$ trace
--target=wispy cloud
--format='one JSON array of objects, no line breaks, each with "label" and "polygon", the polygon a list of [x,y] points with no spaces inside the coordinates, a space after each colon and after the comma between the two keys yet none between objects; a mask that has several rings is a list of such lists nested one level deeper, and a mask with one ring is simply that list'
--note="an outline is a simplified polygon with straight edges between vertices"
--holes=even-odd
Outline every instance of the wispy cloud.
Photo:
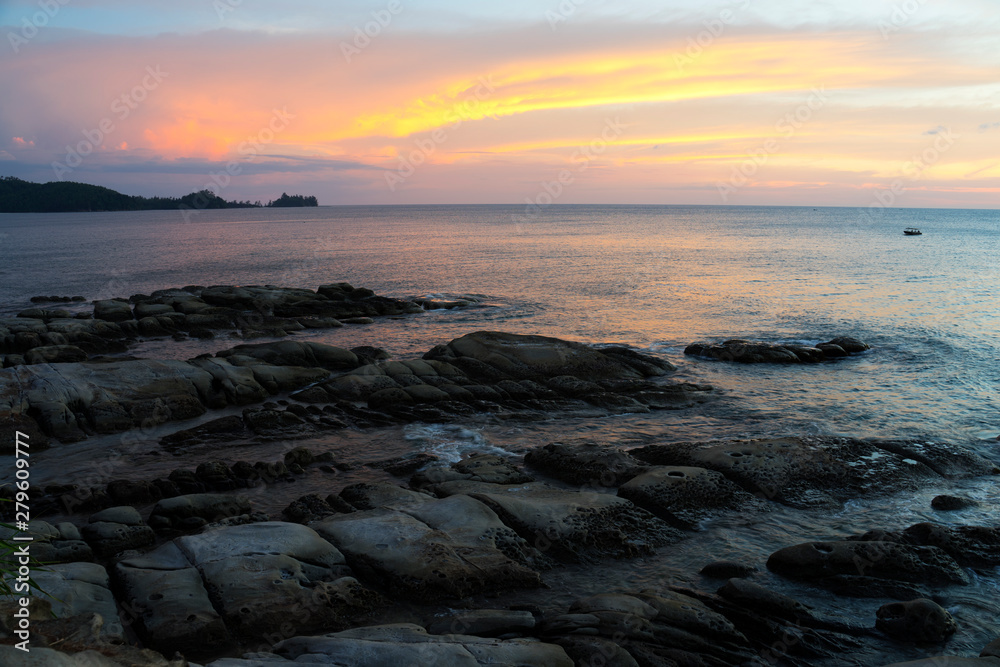
[{"label": "wispy cloud", "polygon": [[[754,203],[796,202],[796,189],[827,198],[822,203],[861,204],[872,185],[891,181],[913,153],[947,128],[973,133],[999,128],[1000,50],[992,16],[972,0],[964,0],[949,13],[929,5],[886,41],[874,29],[884,7],[880,2],[812,3],[792,12],[785,3],[754,0],[682,70],[674,62],[721,9],[679,0],[656,3],[586,3],[553,32],[537,2],[511,1],[504,22],[488,23],[499,10],[436,0],[418,8],[406,6],[363,53],[347,63],[336,45],[386,2],[359,2],[346,12],[331,13],[312,0],[289,3],[286,20],[244,1],[222,24],[202,0],[153,1],[139,5],[111,0],[74,0],[63,12],[87,30],[54,25],[44,41],[0,59],[0,138],[5,172],[40,175],[108,118],[114,125],[74,174],[112,187],[147,182],[174,189],[199,186],[207,174],[243,157],[242,149],[259,137],[277,108],[294,116],[229,186],[233,196],[257,198],[268,184],[298,177],[351,203],[425,201],[518,201],[588,144],[609,116],[619,116],[630,127],[591,163],[564,201],[713,201],[714,183],[730,176],[818,86],[829,93],[829,102],[758,170],[739,195]],[[988,192],[996,170],[986,162],[996,152],[983,142],[961,142],[929,173],[924,186]],[[122,118],[113,105],[140,85],[147,67],[161,68],[170,75]],[[172,33],[148,34],[144,26],[179,2],[196,14]],[[383,178],[422,146],[425,165],[391,193]],[[10,3],[2,17],[10,22],[27,3]],[[983,22],[969,21],[969,12],[980,12]]]}]

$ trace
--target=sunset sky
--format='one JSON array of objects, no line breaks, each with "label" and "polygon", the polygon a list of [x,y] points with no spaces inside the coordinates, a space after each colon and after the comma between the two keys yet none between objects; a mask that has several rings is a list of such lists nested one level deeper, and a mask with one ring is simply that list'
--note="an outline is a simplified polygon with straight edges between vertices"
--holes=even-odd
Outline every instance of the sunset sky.
[{"label": "sunset sky", "polygon": [[880,198],[895,206],[1000,208],[1000,14],[996,0],[738,0],[718,3],[697,1],[508,0],[488,3],[435,0],[320,1],[316,0],[0,0],[0,87],[0,173],[35,181],[70,180],[104,185],[130,194],[179,195],[210,186],[226,199],[270,199],[283,192],[317,195],[321,204],[524,203],[528,199],[564,203],[868,205]]}]

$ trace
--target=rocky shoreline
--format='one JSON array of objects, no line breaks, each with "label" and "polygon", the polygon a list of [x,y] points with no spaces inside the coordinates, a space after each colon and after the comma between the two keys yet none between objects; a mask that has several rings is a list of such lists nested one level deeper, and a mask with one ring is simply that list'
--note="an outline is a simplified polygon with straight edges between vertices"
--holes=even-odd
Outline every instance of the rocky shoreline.
[{"label": "rocky shoreline", "polygon": [[[367,463],[387,476],[385,481],[337,483],[336,471],[350,466],[313,443],[388,425],[522,422],[689,409],[712,399],[712,387],[675,380],[669,362],[625,347],[595,347],[547,337],[478,331],[437,346],[418,359],[394,360],[376,347],[345,349],[296,339],[243,343],[184,362],[123,357],[135,336],[281,335],[356,318],[405,317],[422,306],[340,284],[319,289],[194,287],[95,303],[90,318],[39,308],[4,321],[0,414],[5,431],[27,433],[52,461],[70,443],[158,430],[148,445],[167,455],[218,451],[218,458],[153,479],[121,478],[53,484],[33,490],[32,554],[45,565],[34,577],[47,594],[33,598],[31,658],[13,648],[12,600],[0,601],[0,663],[47,665],[206,665],[217,667],[287,664],[608,665],[826,665],[879,647],[920,646],[928,657],[945,653],[958,623],[945,607],[953,593],[1000,564],[1000,528],[921,522],[902,530],[866,530],[845,538],[779,544],[763,562],[678,562],[698,585],[609,590],[554,605],[553,577],[568,568],[599,569],[619,560],[668,558],[713,521],[767,522],[772,512],[838,508],[855,499],[906,495],[939,482],[1000,476],[998,463],[956,444],[910,440],[799,436],[772,439],[653,443],[627,449],[579,438],[538,444],[520,458],[479,451],[452,463],[423,453]],[[868,349],[862,342],[840,337],[826,347],[795,349],[736,340],[690,353],[741,361],[791,363],[847,356]],[[766,584],[765,573],[838,599],[870,599],[884,603],[870,619],[806,605]],[[331,472],[329,494],[303,494],[278,513],[261,511],[249,489],[267,492],[324,469]],[[272,443],[278,460],[234,461],[227,444]],[[1000,665],[1000,647],[993,641],[978,658],[948,658],[951,664]],[[936,511],[961,511],[970,499],[942,496],[933,500]]]}]

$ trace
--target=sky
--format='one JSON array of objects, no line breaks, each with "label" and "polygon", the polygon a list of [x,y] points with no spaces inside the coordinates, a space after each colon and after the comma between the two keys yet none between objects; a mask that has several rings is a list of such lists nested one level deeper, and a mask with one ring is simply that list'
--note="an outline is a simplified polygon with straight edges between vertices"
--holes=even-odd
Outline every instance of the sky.
[{"label": "sky", "polygon": [[321,204],[692,204],[1000,208],[1000,16],[996,0],[735,0],[724,2],[685,0],[506,0],[497,3],[444,0],[0,0],[0,176],[93,183],[131,194],[175,196],[207,188],[226,199],[272,200],[282,192],[316,195]]}]

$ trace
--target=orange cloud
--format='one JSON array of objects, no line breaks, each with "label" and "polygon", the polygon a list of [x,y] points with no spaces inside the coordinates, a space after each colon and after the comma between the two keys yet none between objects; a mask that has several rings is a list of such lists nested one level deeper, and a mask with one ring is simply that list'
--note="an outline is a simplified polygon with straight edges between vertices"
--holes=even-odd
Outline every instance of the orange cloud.
[{"label": "orange cloud", "polygon": [[[32,147],[23,137],[35,137],[56,154],[107,117],[115,122],[107,144],[121,153],[151,155],[161,161],[235,159],[249,140],[260,144],[253,157],[260,164],[280,155],[287,165],[339,161],[370,168],[356,177],[366,193],[390,197],[382,177],[418,150],[423,167],[395,193],[442,193],[457,183],[482,201],[518,201],[561,168],[575,168],[580,151],[596,144],[566,201],[598,195],[655,199],[667,191],[713,192],[749,160],[756,164],[747,182],[756,190],[785,191],[799,183],[850,194],[898,177],[908,161],[935,140],[925,132],[942,125],[976,139],[960,141],[923,173],[950,187],[967,187],[975,177],[977,193],[990,191],[981,181],[1000,178],[995,158],[999,134],[976,131],[997,116],[992,106],[1000,70],[989,58],[947,50],[927,34],[884,40],[874,31],[732,30],[700,50],[691,50],[683,28],[660,34],[634,26],[614,25],[594,40],[580,40],[568,32],[460,36],[387,33],[361,56],[346,64],[328,35],[238,33],[234,31],[58,46],[59,70],[47,69],[27,52],[11,78],[11,95],[33,110],[2,125],[18,149]],[[110,111],[111,102],[140,83],[147,64],[170,73],[126,118]],[[277,109],[291,115],[279,132],[268,127]],[[601,135],[607,119],[615,119],[626,129],[610,137]]]}]

